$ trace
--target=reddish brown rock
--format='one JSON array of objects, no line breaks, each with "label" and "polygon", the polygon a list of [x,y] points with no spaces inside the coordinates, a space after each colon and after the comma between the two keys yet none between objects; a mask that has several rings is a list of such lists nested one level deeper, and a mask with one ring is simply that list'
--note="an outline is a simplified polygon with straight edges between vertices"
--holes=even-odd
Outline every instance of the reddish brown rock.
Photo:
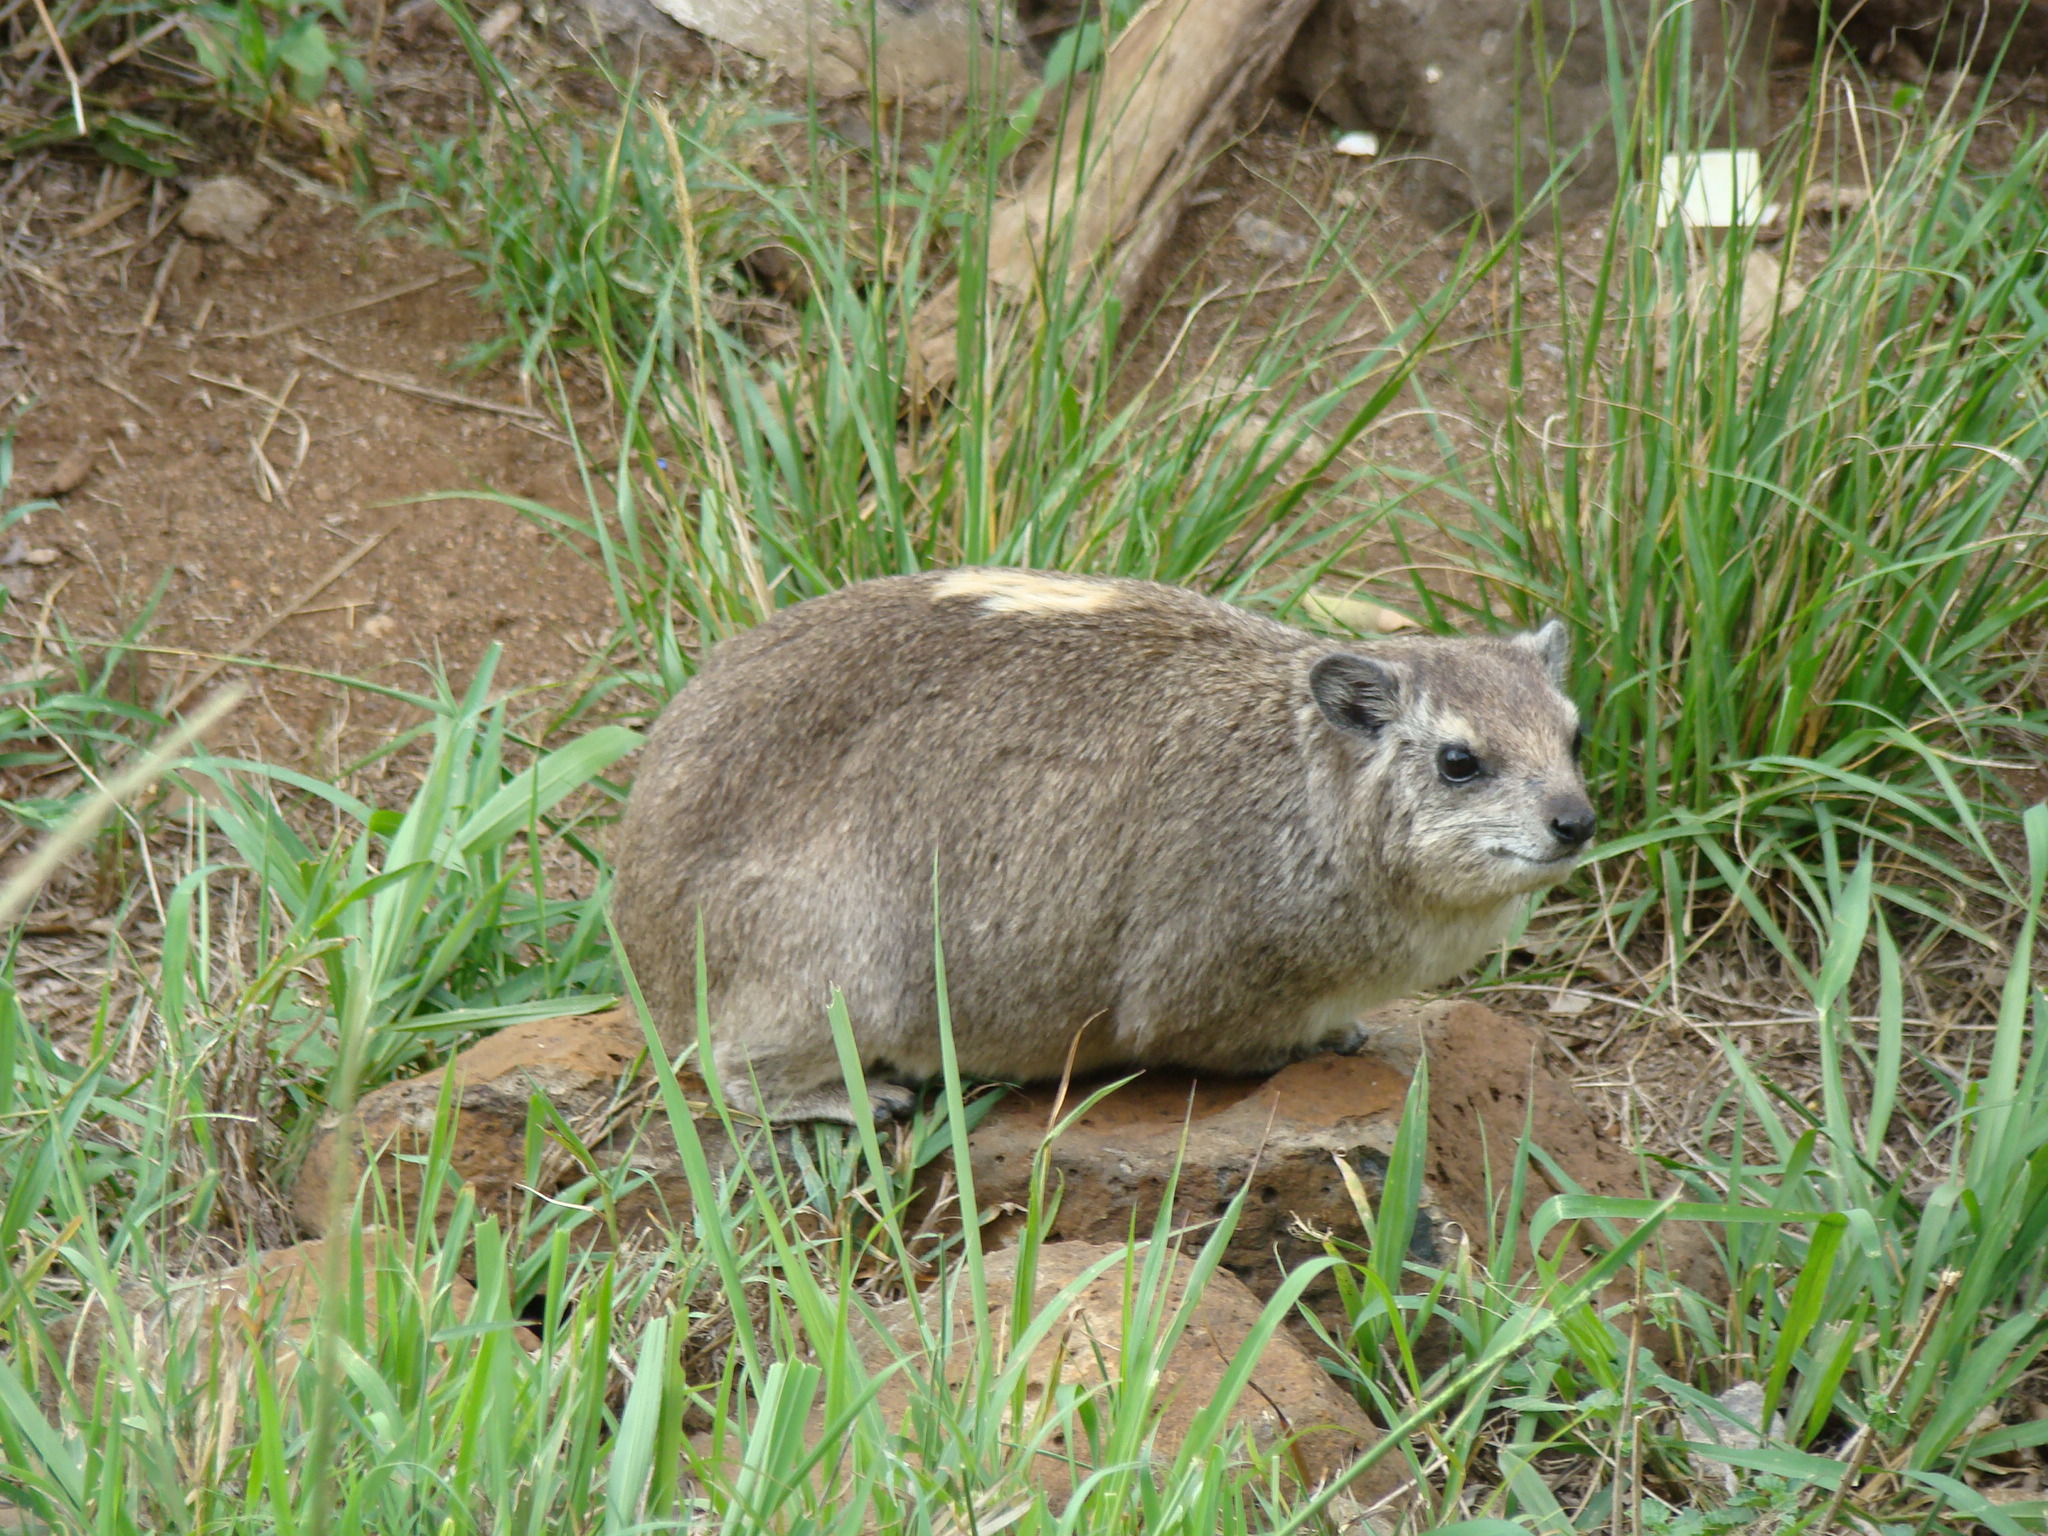
[{"label": "reddish brown rock", "polygon": [[[1552,1158],[1576,1188],[1588,1194],[1628,1198],[1664,1195],[1668,1188],[1648,1183],[1640,1157],[1605,1134],[1573,1087],[1562,1057],[1539,1030],[1469,1000],[1401,1005],[1377,1014],[1372,1050],[1389,1063],[1409,1071],[1426,1040],[1430,1067],[1430,1132],[1425,1177],[1443,1212],[1484,1249],[1500,1236],[1517,1145],[1526,1128],[1534,1144]],[[1655,1262],[1692,1288],[1706,1290],[1726,1280],[1698,1228],[1669,1227],[1653,1247]],[[1531,1167],[1516,1241],[1526,1259],[1526,1223],[1545,1199],[1564,1192],[1540,1165]]]},{"label": "reddish brown rock", "polygon": [[[1049,1194],[1057,1200],[1050,1239],[1116,1243],[1149,1235],[1166,1190],[1173,1188],[1175,1225],[1199,1227],[1217,1217],[1242,1189],[1246,1198],[1225,1264],[1256,1293],[1269,1294],[1291,1268],[1321,1252],[1322,1233],[1356,1241],[1362,1229],[1339,1159],[1377,1203],[1417,1053],[1427,1045],[1431,1064],[1429,1156],[1410,1251],[1426,1261],[1445,1256],[1447,1221],[1485,1245],[1500,1223],[1487,1194],[1504,1192],[1524,1123],[1579,1188],[1595,1194],[1645,1194],[1636,1159],[1602,1134],[1532,1027],[1473,1003],[1453,1000],[1383,1010],[1367,1054],[1310,1058],[1266,1079],[1202,1079],[1160,1070],[1139,1074],[1045,1144],[1059,1093],[1045,1084],[1009,1094],[971,1135],[974,1179],[992,1243],[1001,1241],[1030,1197],[1033,1167],[1043,1148]],[[361,1144],[378,1149],[379,1183],[394,1214],[419,1202],[417,1158],[426,1149],[447,1072],[459,1111],[449,1161],[485,1210],[510,1214],[524,1199],[557,1195],[586,1173],[551,1137],[527,1147],[533,1094],[543,1095],[603,1164],[626,1164],[642,1177],[612,1212],[620,1226],[680,1220],[690,1201],[674,1141],[639,1072],[644,1040],[636,1020],[621,1012],[515,1024],[462,1053],[447,1069],[367,1094],[356,1117]],[[295,1208],[309,1230],[322,1230],[336,1144],[332,1126],[317,1140],[295,1192]],[[697,1130],[714,1169],[737,1161],[718,1121],[706,1115]],[[937,1159],[923,1175],[928,1201],[951,1191],[948,1159]],[[1555,1190],[1539,1169],[1523,1220]],[[1071,1085],[1064,1104],[1077,1106],[1097,1084]]]},{"label": "reddish brown rock", "polygon": [[[535,1149],[539,1178],[528,1179],[528,1127],[533,1096],[542,1096],[586,1143],[602,1142],[622,1119],[638,1120],[647,1096],[637,1072],[644,1053],[643,1035],[629,1012],[615,1009],[609,1013],[542,1019],[508,1026],[460,1053],[447,1067],[367,1093],[356,1108],[355,1129],[359,1145],[374,1150],[390,1219],[397,1221],[415,1209],[420,1197],[418,1157],[427,1151],[447,1076],[458,1112],[449,1158],[454,1172],[473,1189],[480,1209],[509,1216],[532,1192],[552,1194],[580,1174],[557,1140],[543,1138]],[[292,1191],[294,1213],[305,1229],[316,1234],[327,1230],[338,1138],[332,1118],[318,1132]],[[362,1160],[358,1151],[343,1186],[352,1197]],[[445,1215],[455,1191],[442,1190],[439,1215]]]},{"label": "reddish brown rock", "polygon": [[[1125,1368],[1127,1302],[1144,1254],[1123,1243],[1049,1243],[1038,1250],[1030,1292],[1034,1315],[1103,1259],[1122,1256],[1076,1295],[1026,1361],[1024,1396],[1032,1416],[1051,1411],[1063,1386],[1085,1392],[1116,1382]],[[870,1372],[909,1362],[882,1381],[876,1400],[887,1420],[902,1425],[920,1381],[942,1371],[952,1389],[969,1389],[978,1336],[987,1336],[999,1367],[1008,1353],[1018,1251],[991,1253],[986,1261],[987,1313],[976,1320],[965,1278],[884,1309],[859,1348]],[[1341,1472],[1381,1438],[1378,1429],[1305,1350],[1282,1331],[1269,1338],[1226,1421],[1262,1452],[1285,1447],[1282,1464],[1312,1487]],[[1244,1349],[1260,1317],[1262,1301],[1228,1273],[1216,1273],[1204,1285],[1181,1336],[1160,1366],[1150,1445],[1155,1462],[1169,1463],[1185,1443],[1201,1411],[1217,1398],[1231,1364]],[[1028,1475],[1061,1508],[1073,1489],[1076,1463],[1087,1471],[1088,1441],[1069,1423],[1031,1417],[1010,1431],[1017,1441],[1044,1435]],[[1351,1495],[1366,1501],[1396,1496],[1404,1481],[1399,1456],[1390,1456],[1351,1484]],[[1142,1327],[1162,1324],[1178,1310],[1192,1269],[1190,1259],[1176,1254],[1157,1315],[1138,1319]],[[923,1341],[938,1336],[942,1305],[951,1309],[952,1350],[943,1362],[933,1362]]]},{"label": "reddish brown rock", "polygon": [[[1201,1224],[1218,1218],[1242,1189],[1246,1197],[1225,1263],[1256,1291],[1268,1295],[1293,1266],[1323,1252],[1317,1233],[1355,1233],[1361,1224],[1337,1161],[1343,1159],[1377,1201],[1408,1086],[1406,1076],[1374,1057],[1324,1055],[1296,1064],[1267,1079],[1197,1079],[1182,1073],[1150,1070],[1093,1107],[1045,1149],[1050,1187],[1060,1201],[1048,1234],[1053,1241],[1120,1242],[1149,1234],[1167,1188],[1173,1188],[1176,1224]],[[984,1209],[1021,1209],[1029,1199],[1034,1162],[1054,1118],[1058,1090],[1042,1086],[1011,1093],[977,1129],[971,1140],[977,1197]],[[1435,1257],[1435,1214],[1426,1204],[1413,1241],[1418,1256]],[[1068,1090],[1067,1105],[1078,1104],[1097,1084],[1081,1083]]]},{"label": "reddish brown rock", "polygon": [[[311,1241],[261,1254],[249,1264],[172,1283],[166,1292],[141,1280],[121,1286],[115,1307],[97,1295],[76,1313],[52,1326],[49,1335],[75,1390],[89,1399],[104,1369],[120,1377],[138,1375],[161,1382],[174,1357],[187,1380],[242,1383],[257,1357],[257,1342],[268,1333],[278,1344],[266,1363],[278,1392],[286,1391],[321,1313],[327,1269],[337,1262],[351,1287],[360,1281],[365,1326],[374,1332],[378,1324],[378,1270],[408,1275],[409,1244],[385,1229],[364,1229],[360,1249],[335,1256],[326,1240]],[[447,1297],[456,1320],[465,1320],[476,1295],[467,1281],[452,1276]],[[239,1389],[204,1394],[208,1412],[232,1415],[247,1394]],[[116,1320],[124,1331],[120,1350],[109,1347],[108,1329]],[[538,1349],[538,1341],[527,1329],[513,1330],[524,1348]],[[233,1438],[227,1425],[219,1444]]]}]

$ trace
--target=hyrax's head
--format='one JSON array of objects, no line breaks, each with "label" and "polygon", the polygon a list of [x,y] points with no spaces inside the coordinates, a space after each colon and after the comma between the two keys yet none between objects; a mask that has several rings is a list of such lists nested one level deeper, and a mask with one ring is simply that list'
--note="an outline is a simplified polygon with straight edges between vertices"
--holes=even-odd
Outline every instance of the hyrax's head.
[{"label": "hyrax's head", "polygon": [[1382,854],[1427,898],[1455,907],[1472,906],[1542,889],[1566,876],[1590,844],[1596,824],[1579,763],[1582,736],[1578,711],[1561,690],[1569,651],[1566,631],[1556,620],[1510,639],[1408,640],[1375,645],[1370,656],[1346,651],[1324,655],[1310,668],[1310,691],[1326,725],[1334,729],[1353,765],[1354,795],[1371,801],[1369,818],[1384,839]]}]

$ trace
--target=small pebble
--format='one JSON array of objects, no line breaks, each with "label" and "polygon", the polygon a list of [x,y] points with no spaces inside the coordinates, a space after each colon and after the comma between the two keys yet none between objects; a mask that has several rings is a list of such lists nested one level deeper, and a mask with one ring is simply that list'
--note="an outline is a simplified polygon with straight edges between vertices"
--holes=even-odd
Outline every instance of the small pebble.
[{"label": "small pebble", "polygon": [[1363,131],[1354,131],[1341,134],[1334,143],[1334,149],[1339,154],[1356,157],[1374,157],[1380,152],[1380,141],[1374,133]]},{"label": "small pebble", "polygon": [[1240,241],[1255,255],[1286,261],[1297,262],[1306,258],[1312,247],[1307,238],[1258,215],[1245,211],[1239,213],[1233,222],[1233,228]]},{"label": "small pebble", "polygon": [[92,469],[95,450],[89,446],[82,444],[65,454],[38,493],[43,496],[61,496],[75,490],[85,482]]},{"label": "small pebble", "polygon": [[241,177],[225,176],[203,181],[194,187],[178,217],[179,230],[192,238],[241,244],[251,238],[271,209],[272,199]]}]

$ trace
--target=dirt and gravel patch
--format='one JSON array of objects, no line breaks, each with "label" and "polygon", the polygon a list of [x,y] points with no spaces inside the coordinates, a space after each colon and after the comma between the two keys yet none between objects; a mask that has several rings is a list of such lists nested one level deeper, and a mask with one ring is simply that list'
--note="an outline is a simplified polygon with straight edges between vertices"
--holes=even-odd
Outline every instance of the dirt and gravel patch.
[{"label": "dirt and gravel patch", "polygon": [[33,300],[14,311],[4,407],[17,415],[15,501],[54,492],[60,507],[32,514],[17,530],[26,546],[56,558],[4,571],[11,666],[58,623],[86,636],[112,636],[147,615],[153,671],[174,694],[219,655],[251,655],[293,670],[263,673],[257,690],[267,749],[323,770],[392,723],[386,705],[307,673],[341,674],[424,690],[421,663],[444,667],[458,683],[491,643],[504,645],[503,681],[517,687],[573,678],[611,626],[609,594],[595,569],[504,505],[473,499],[417,501],[437,493],[486,490],[572,508],[583,503],[574,453],[553,412],[507,368],[467,373],[456,364],[497,328],[470,295],[474,272],[449,253],[371,235],[350,205],[303,179],[253,172],[273,209],[249,238],[233,243],[183,235],[158,198],[83,165],[52,165],[24,191],[7,224],[42,243]]}]

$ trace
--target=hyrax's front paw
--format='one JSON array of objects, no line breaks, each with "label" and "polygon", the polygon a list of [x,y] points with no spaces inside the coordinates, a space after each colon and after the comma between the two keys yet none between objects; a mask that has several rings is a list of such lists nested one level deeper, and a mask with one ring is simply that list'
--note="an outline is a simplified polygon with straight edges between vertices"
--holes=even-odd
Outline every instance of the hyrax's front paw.
[{"label": "hyrax's front paw", "polygon": [[1366,1026],[1354,1021],[1332,1032],[1294,1046],[1278,1058],[1269,1070],[1277,1071],[1286,1066],[1326,1054],[1354,1055],[1369,1047],[1373,1035]]},{"label": "hyrax's front paw", "polygon": [[1334,1034],[1325,1038],[1318,1048],[1323,1051],[1350,1056],[1360,1054],[1372,1044],[1375,1032],[1361,1022],[1353,1021]]},{"label": "hyrax's front paw", "polygon": [[[774,1108],[772,1119],[778,1123],[825,1121],[856,1125],[862,1121],[846,1086],[836,1084],[793,1096]],[[885,1124],[908,1119],[917,1106],[918,1094],[912,1089],[892,1082],[869,1080],[865,1086],[874,1124]]]},{"label": "hyrax's front paw", "polygon": [[909,1120],[916,1110],[919,1100],[918,1091],[899,1083],[869,1080],[866,1086],[876,1122],[884,1124]]}]

